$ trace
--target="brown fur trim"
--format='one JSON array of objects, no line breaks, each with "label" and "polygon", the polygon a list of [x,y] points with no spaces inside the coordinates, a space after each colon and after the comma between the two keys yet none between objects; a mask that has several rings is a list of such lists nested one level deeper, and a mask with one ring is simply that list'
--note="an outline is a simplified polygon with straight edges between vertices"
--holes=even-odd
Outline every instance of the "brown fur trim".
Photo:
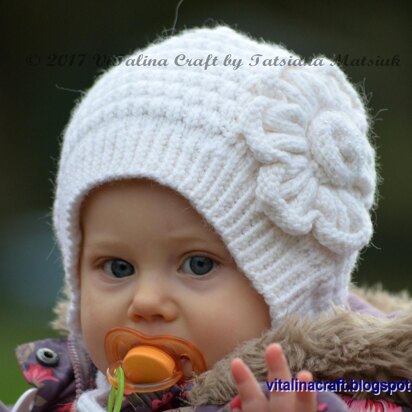
[{"label": "brown fur trim", "polygon": [[[258,381],[265,381],[267,377],[267,370],[265,366],[264,355],[265,348],[272,342],[279,342],[282,346],[293,374],[302,369],[306,369],[312,372],[315,380],[356,379],[388,381],[407,379],[412,380],[412,311],[405,311],[396,318],[390,319],[380,319],[369,315],[356,313],[340,308],[334,308],[335,314],[328,316],[324,315],[315,320],[310,320],[291,315],[275,330],[269,330],[260,337],[244,343],[237,348],[229,355],[216,363],[212,369],[197,377],[192,390],[188,393],[190,403],[194,405],[209,404],[222,404],[228,402],[236,393],[236,388],[231,375],[230,366],[231,360],[236,357],[242,358],[255,375]],[[412,406],[412,394],[398,392],[389,397],[382,393],[380,397],[390,400]],[[354,393],[355,398],[374,397],[371,393]]]},{"label": "brown fur trim", "polygon": [[412,310],[412,300],[409,293],[406,289],[396,293],[390,293],[384,290],[382,284],[379,283],[369,287],[368,286],[358,287],[352,285],[351,292],[356,295],[365,300],[383,312],[389,313],[401,310]]},{"label": "brown fur trim", "polygon": [[63,288],[61,292],[62,293],[62,297],[58,299],[58,300],[53,309],[54,314],[56,315],[55,319],[50,322],[51,329],[58,331],[60,335],[64,336],[68,336],[70,333],[67,323],[67,314],[69,302],[69,286],[65,283]]}]

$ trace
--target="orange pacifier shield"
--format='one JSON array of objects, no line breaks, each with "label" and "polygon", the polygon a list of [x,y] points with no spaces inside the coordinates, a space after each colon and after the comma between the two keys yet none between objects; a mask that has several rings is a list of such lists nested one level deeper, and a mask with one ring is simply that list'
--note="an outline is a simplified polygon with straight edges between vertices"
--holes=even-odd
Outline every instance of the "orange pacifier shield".
[{"label": "orange pacifier shield", "polygon": [[166,335],[158,336],[148,336],[130,328],[114,328],[109,331],[105,338],[105,351],[109,366],[107,372],[107,378],[112,385],[117,387],[117,380],[115,372],[119,366],[123,369],[125,377],[125,393],[140,392],[150,392],[165,389],[177,383],[182,383],[185,379],[183,370],[187,361],[191,363],[193,373],[198,374],[206,371],[206,364],[200,351],[191,343],[181,338]]}]

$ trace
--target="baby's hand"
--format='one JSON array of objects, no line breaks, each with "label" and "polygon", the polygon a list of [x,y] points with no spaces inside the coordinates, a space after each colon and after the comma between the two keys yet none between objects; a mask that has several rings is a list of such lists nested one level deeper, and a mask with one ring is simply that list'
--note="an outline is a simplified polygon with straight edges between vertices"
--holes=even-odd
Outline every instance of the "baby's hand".
[{"label": "baby's hand", "polygon": [[[236,401],[231,403],[234,412],[237,408],[243,412],[254,412],[258,411],[267,412],[316,412],[316,392],[280,392],[272,391],[267,399],[254,376],[245,363],[241,359],[237,358],[232,361],[231,367],[233,376],[236,383],[240,399],[241,407],[237,406]],[[292,376],[284,354],[280,345],[275,343],[268,346],[266,350],[265,357],[268,370],[268,381],[270,382],[276,379],[282,379],[282,381],[291,381]],[[312,381],[312,374],[307,371],[300,371],[297,375],[297,380],[308,382]]]}]

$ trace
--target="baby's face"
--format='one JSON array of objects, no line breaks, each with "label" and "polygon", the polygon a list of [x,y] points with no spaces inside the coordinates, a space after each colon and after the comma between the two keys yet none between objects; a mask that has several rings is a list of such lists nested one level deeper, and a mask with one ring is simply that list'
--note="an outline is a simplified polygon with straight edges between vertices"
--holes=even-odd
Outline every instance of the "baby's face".
[{"label": "baby's face", "polygon": [[98,369],[105,373],[107,366],[104,350],[104,339],[107,332],[113,327],[129,327],[150,335],[172,335],[183,338],[195,344],[203,354],[208,368],[232,350],[238,343],[259,335],[271,325],[268,306],[236,265],[220,238],[184,198],[172,190],[150,181],[135,179],[105,185],[92,192],[83,204],[81,212],[82,244],[79,264],[81,287],[81,326],[87,350]]}]

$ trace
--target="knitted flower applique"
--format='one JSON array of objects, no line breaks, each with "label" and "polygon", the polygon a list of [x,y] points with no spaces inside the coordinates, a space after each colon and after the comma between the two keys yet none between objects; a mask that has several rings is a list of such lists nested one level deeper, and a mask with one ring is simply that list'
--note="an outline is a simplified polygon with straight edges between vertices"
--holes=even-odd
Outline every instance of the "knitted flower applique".
[{"label": "knitted flower applique", "polygon": [[350,254],[369,243],[373,228],[368,212],[374,202],[376,174],[374,150],[367,139],[368,128],[363,107],[359,97],[341,70],[324,58],[324,66],[309,66],[286,68],[279,77],[261,77],[253,86],[254,93],[258,94],[242,111],[239,117],[240,126],[238,132],[243,136],[248,148],[260,164],[257,177],[256,195],[258,210],[266,214],[269,219],[288,234],[303,235],[310,233],[324,246],[337,254]]}]

